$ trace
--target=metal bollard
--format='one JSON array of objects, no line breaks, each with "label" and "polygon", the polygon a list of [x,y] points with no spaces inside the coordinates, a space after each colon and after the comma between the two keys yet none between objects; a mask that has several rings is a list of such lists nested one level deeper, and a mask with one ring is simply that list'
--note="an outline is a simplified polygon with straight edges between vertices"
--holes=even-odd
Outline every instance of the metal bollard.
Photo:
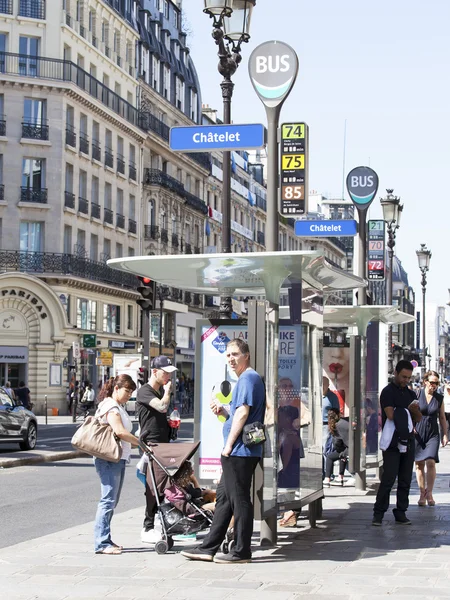
[{"label": "metal bollard", "polygon": [[47,426],[48,422],[48,418],[47,401],[47,395],[44,396],[44,400],[45,418],[45,423]]}]

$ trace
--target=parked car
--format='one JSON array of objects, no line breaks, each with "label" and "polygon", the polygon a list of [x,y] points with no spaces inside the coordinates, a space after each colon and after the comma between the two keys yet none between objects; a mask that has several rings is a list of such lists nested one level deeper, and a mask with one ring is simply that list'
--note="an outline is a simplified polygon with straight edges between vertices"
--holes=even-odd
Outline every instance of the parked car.
[{"label": "parked car", "polygon": [[31,450],[36,447],[37,439],[37,419],[33,412],[27,409],[17,400],[12,399],[3,387],[0,387],[0,443],[13,443],[18,442],[22,450]]}]

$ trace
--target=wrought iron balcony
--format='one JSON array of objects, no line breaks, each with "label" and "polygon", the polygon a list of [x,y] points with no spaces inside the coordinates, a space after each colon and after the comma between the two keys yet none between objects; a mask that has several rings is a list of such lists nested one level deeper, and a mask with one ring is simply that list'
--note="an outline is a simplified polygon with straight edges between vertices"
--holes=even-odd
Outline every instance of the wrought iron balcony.
[{"label": "wrought iron balcony", "polygon": [[267,201],[263,198],[257,194],[255,194],[256,198],[256,206],[266,212],[267,210]]},{"label": "wrought iron balcony", "polygon": [[192,301],[192,296],[191,292],[185,292],[184,295],[184,300],[185,304],[190,304]]},{"label": "wrought iron balcony", "polygon": [[21,187],[21,194],[20,198],[21,202],[25,202],[40,203],[47,204],[47,188],[37,188]]},{"label": "wrought iron balcony", "polygon": [[92,158],[100,162],[101,160],[101,149],[100,145],[96,142],[92,142],[91,146],[92,148]]},{"label": "wrought iron balcony", "polygon": [[76,148],[76,135],[74,127],[68,124],[67,126],[66,124],[66,132],[65,141],[66,145]]},{"label": "wrought iron balcony", "polygon": [[185,254],[192,254],[192,247],[190,243],[186,243],[185,246]]},{"label": "wrought iron balcony", "polygon": [[160,236],[159,231],[159,226],[151,225],[144,225],[144,239],[149,240],[158,240]]},{"label": "wrought iron balcony", "polygon": [[128,222],[128,232],[131,233],[136,234],[137,232],[137,224],[135,220],[131,219],[129,219]]},{"label": "wrought iron balcony", "polygon": [[22,138],[41,140],[48,140],[49,136],[49,128],[45,121],[41,120],[40,121],[30,120],[24,120],[22,123]]},{"label": "wrought iron balcony", "polygon": [[73,209],[75,209],[75,196],[72,192],[66,191],[65,192],[65,198],[64,203],[65,207]]},{"label": "wrought iron balcony", "polygon": [[200,294],[194,293],[193,298],[193,302],[194,306],[200,306],[201,302],[201,298]]},{"label": "wrought iron balcony", "polygon": [[109,224],[113,225],[113,211],[110,209],[105,207],[104,210],[104,222]]},{"label": "wrought iron balcony", "polygon": [[207,153],[190,153],[187,155],[210,173],[212,170],[212,164],[211,155]]},{"label": "wrought iron balcony", "polygon": [[197,246],[195,246],[194,249],[194,254],[200,254],[201,252],[200,253],[200,248]]},{"label": "wrought iron balcony", "polygon": [[42,20],[46,18],[46,0],[20,0],[19,5],[19,16],[37,19],[42,19]]},{"label": "wrought iron balcony", "polygon": [[0,201],[4,201],[4,184],[0,184]]},{"label": "wrought iron balcony", "polygon": [[178,235],[176,234],[172,234],[172,247],[178,248],[179,246],[179,242]]},{"label": "wrought iron balcony", "polygon": [[114,157],[112,152],[109,148],[105,148],[105,165],[111,168],[115,167],[114,166]]},{"label": "wrought iron balcony", "polygon": [[123,156],[124,155],[118,154],[117,157],[117,172],[123,174],[125,174],[125,160]]},{"label": "wrought iron balcony", "polygon": [[87,135],[85,134],[80,133],[79,138],[79,150],[84,154],[89,155],[89,139]]},{"label": "wrought iron balcony", "polygon": [[200,212],[205,215],[208,214],[208,208],[205,202],[193,194],[189,192],[185,191],[184,195],[186,200],[186,204],[192,208]]},{"label": "wrought iron balcony", "polygon": [[258,244],[265,246],[265,234],[261,231],[257,231],[257,240],[256,240]]},{"label": "wrought iron balcony", "polygon": [[91,202],[91,218],[101,219],[101,208],[99,204]]},{"label": "wrought iron balcony", "polygon": [[141,128],[147,131],[149,130],[154,132],[160,137],[168,142],[170,134],[170,128],[158,118],[148,112],[140,112],[140,124]]},{"label": "wrought iron balcony", "polygon": [[137,181],[137,172],[136,167],[134,163],[130,161],[129,166],[129,178],[135,181]]},{"label": "wrought iron balcony", "polygon": [[157,169],[145,169],[144,184],[149,185],[158,185],[165,188],[173,191],[179,195],[183,197],[185,192],[183,184],[176,179],[168,175],[162,171]]},{"label": "wrought iron balcony", "polygon": [[0,115],[0,136],[6,136],[6,119],[5,115]]},{"label": "wrought iron balcony", "polygon": [[125,229],[125,218],[124,216],[120,214],[116,214],[116,227],[123,229]]},{"label": "wrought iron balcony", "polygon": [[84,214],[89,214],[89,203],[87,199],[80,197],[79,196],[78,203],[78,212]]},{"label": "wrought iron balcony", "polygon": [[135,290],[137,285],[137,278],[133,275],[121,272],[102,263],[70,254],[27,252],[0,250],[0,272],[16,271],[33,273],[65,275],[108,284],[129,289]]},{"label": "wrought iron balcony", "polygon": [[168,242],[168,230],[163,228],[162,230],[161,228],[161,242],[167,244]]},{"label": "wrought iron balcony", "polygon": [[109,59],[111,55],[111,51],[109,47],[105,46],[105,54]]},{"label": "wrought iron balcony", "polygon": [[0,13],[4,14],[8,14],[12,15],[13,13],[13,1],[11,0],[0,0]]}]

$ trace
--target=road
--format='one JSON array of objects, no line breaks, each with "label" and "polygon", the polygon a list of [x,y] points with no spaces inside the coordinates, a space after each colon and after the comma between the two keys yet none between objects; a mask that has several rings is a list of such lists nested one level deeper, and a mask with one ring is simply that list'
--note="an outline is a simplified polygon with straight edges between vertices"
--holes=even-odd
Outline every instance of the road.
[{"label": "road", "polygon": [[[89,522],[94,519],[100,492],[99,481],[91,458],[86,458],[5,469],[0,469],[0,503],[3,515],[8,517],[2,519],[0,547],[4,547]],[[137,451],[127,469],[125,483],[117,513],[141,507],[144,515],[144,487],[137,478],[135,467],[138,457]],[[40,443],[47,446],[46,450],[50,449],[61,450],[71,450],[70,440],[75,426],[71,424],[40,426]],[[192,439],[193,425],[192,420],[181,424],[179,437],[180,441],[188,441]],[[1,453],[9,457],[11,452],[21,456],[16,447],[11,446],[12,450],[5,447],[0,449]]]}]

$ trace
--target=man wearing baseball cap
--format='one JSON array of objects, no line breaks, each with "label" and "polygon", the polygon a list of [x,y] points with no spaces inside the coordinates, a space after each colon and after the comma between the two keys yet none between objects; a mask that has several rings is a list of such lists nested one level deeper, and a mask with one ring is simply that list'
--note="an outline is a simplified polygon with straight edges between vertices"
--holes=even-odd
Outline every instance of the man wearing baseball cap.
[{"label": "man wearing baseball cap", "polygon": [[[172,374],[177,371],[168,357],[164,356],[158,356],[151,361],[149,381],[138,390],[137,395],[136,409],[140,428],[140,437],[147,443],[168,443],[170,430],[167,420],[167,412],[171,397],[172,383],[170,379]],[[156,531],[154,527],[156,508],[156,502],[153,494],[146,482],[146,509],[143,529],[141,533],[141,542],[155,544],[161,537],[160,532]]]}]

